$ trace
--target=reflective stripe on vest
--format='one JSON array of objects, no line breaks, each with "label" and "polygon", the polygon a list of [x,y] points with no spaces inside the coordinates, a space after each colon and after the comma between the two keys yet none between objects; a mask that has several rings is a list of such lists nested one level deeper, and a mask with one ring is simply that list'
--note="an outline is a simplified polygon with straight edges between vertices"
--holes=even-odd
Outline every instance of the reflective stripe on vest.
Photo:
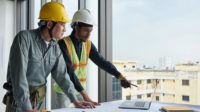
[{"label": "reflective stripe on vest", "polygon": [[[65,37],[64,40],[67,47],[67,48],[69,55],[66,56],[69,56],[71,61],[73,65],[74,71],[76,75],[84,89],[86,89],[86,80],[87,68],[88,60],[90,52],[91,46],[91,41],[88,40],[88,41],[82,43],[82,48],[80,61],[79,59],[76,52],[74,45],[70,37]],[[57,93],[62,93],[63,95],[62,89],[56,84],[54,84],[54,91],[59,92]]]}]

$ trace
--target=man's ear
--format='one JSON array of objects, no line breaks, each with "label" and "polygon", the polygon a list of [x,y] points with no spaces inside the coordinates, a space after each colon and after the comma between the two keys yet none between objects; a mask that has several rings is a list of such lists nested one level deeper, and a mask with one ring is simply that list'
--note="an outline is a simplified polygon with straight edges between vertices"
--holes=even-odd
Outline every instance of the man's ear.
[{"label": "man's ear", "polygon": [[51,21],[47,21],[47,28],[50,29],[51,29],[52,25],[52,22]]}]

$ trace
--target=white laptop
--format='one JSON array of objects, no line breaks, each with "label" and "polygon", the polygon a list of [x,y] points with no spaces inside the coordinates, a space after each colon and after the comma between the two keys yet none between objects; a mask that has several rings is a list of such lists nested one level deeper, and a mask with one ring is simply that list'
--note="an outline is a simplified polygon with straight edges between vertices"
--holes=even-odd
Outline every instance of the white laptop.
[{"label": "white laptop", "polygon": [[119,108],[128,109],[137,109],[148,110],[150,108],[151,104],[151,102],[149,101],[135,100],[126,100],[128,101],[124,101],[119,107]]},{"label": "white laptop", "polygon": [[139,109],[146,110],[150,109],[151,104],[155,95],[156,88],[157,88],[158,81],[156,78],[156,85],[154,89],[153,95],[150,101],[136,100],[128,100],[123,102],[119,107],[119,108],[128,109]]}]

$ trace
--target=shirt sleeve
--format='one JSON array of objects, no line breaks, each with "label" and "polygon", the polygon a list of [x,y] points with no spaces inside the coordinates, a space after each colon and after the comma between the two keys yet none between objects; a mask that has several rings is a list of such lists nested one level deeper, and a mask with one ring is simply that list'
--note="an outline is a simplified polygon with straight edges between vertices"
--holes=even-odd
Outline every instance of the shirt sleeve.
[{"label": "shirt sleeve", "polygon": [[98,67],[102,68],[102,69],[111,74],[117,78],[119,78],[120,74],[121,74],[112,63],[106,60],[97,50],[93,43],[91,43],[91,48],[89,57],[97,66],[98,64]]},{"label": "shirt sleeve", "polygon": [[56,82],[61,88],[66,95],[70,98],[71,102],[77,101],[77,98],[75,94],[75,89],[73,83],[71,81],[67,72],[67,69],[65,64],[64,59],[61,52],[60,53],[59,57],[56,60],[56,62],[53,68],[51,74],[52,72],[52,76]]},{"label": "shirt sleeve", "polygon": [[21,107],[23,111],[24,110],[32,109],[32,106],[29,99],[30,95],[29,92],[29,88],[26,75],[27,68],[28,62],[28,51],[30,42],[28,40],[28,33],[24,31],[22,32],[21,30],[21,32],[17,34],[15,38],[11,47],[9,62],[8,67],[8,73],[10,77],[9,78],[11,79],[13,95],[14,99],[19,107]]},{"label": "shirt sleeve", "polygon": [[60,40],[59,43],[59,45],[63,55],[67,68],[67,71],[70,77],[70,78],[74,85],[77,91],[80,92],[83,90],[84,90],[84,89],[81,84],[74,71],[74,69],[72,65],[72,63],[69,56],[67,47],[64,41],[65,40]]}]

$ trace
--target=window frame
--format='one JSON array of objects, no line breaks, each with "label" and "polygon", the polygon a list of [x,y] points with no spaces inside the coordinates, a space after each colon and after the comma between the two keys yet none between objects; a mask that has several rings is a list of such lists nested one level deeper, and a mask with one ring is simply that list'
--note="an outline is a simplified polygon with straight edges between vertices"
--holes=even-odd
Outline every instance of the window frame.
[{"label": "window frame", "polygon": [[188,79],[183,79],[182,82],[182,86],[189,86],[190,84],[190,80]]},{"label": "window frame", "polygon": [[190,100],[190,96],[188,95],[182,95],[182,101],[187,102],[191,101]]}]

